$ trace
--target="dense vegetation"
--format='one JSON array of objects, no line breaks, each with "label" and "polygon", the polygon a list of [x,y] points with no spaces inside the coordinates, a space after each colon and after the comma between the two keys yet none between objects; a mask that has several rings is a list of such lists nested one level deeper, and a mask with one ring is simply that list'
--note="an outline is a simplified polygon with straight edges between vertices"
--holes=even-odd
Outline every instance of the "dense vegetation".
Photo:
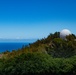
[{"label": "dense vegetation", "polygon": [[7,51],[3,53],[3,57],[0,60],[0,75],[26,75],[30,74],[31,75],[31,74],[36,75],[43,75],[41,74],[46,75],[76,75],[76,36],[74,34],[67,36],[66,35],[66,40],[61,39],[59,36],[60,33],[58,32],[53,33],[55,34],[51,34],[46,38],[44,38],[40,40],[38,40],[32,44],[28,44],[30,45],[26,47],[24,46],[23,45],[22,49],[14,50],[11,52]]}]

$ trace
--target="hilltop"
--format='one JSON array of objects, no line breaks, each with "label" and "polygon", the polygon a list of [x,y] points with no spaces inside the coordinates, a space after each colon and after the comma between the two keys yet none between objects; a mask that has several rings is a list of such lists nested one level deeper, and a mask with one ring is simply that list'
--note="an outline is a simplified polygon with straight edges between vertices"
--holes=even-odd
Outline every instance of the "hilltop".
[{"label": "hilltop", "polygon": [[15,50],[14,50],[11,52],[8,51],[4,52],[2,58],[0,60],[0,74],[2,75],[6,74],[4,75],[15,75],[13,74],[19,75],[23,75],[27,74],[26,75],[30,74],[31,75],[31,74],[36,75],[62,75],[62,74],[65,75],[75,75],[76,73],[76,36],[73,34],[72,34],[68,36],[66,36],[66,40],[60,38],[60,33],[58,32],[53,33],[55,34],[50,34],[50,35],[46,37],[48,38],[43,38],[31,44],[31,43],[27,46],[25,47],[24,45],[21,49]]},{"label": "hilltop", "polygon": [[31,44],[30,42],[29,45],[26,47],[24,46],[20,49],[16,51],[14,50],[11,52],[6,51],[8,52],[4,52],[4,54],[8,55],[6,56],[14,57],[14,56],[22,54],[23,53],[25,53],[32,52],[30,53],[34,52],[38,52],[48,54],[52,56],[53,57],[64,57],[65,58],[70,57],[76,55],[76,39],[75,41],[76,37],[74,34],[67,36],[66,37],[67,40],[61,39],[60,37],[60,33],[58,32],[53,33],[55,34],[50,34],[47,38],[43,38],[39,40],[38,40],[35,42]]}]

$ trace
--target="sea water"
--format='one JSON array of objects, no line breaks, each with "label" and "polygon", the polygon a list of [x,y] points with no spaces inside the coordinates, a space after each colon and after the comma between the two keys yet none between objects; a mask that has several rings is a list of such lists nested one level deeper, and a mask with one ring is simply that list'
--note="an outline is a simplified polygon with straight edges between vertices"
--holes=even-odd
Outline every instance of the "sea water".
[{"label": "sea water", "polygon": [[21,49],[23,46],[28,46],[30,44],[26,42],[0,42],[0,53],[3,52],[7,51],[7,50],[11,52],[13,50]]}]

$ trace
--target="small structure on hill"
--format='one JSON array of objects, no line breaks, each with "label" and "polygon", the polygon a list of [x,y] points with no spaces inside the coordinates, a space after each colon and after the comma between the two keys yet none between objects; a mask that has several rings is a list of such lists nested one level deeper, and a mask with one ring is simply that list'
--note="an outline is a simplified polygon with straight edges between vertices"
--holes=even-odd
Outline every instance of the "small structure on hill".
[{"label": "small structure on hill", "polygon": [[60,33],[60,38],[65,39],[67,38],[65,37],[71,35],[71,34],[70,30],[66,29],[63,29]]}]

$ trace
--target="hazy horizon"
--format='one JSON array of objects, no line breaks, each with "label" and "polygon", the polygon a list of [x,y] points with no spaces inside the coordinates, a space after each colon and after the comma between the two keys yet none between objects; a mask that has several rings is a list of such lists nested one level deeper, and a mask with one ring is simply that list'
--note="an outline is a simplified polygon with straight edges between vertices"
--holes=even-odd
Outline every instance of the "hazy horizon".
[{"label": "hazy horizon", "polygon": [[17,43],[22,43],[20,42],[24,43],[22,42],[27,43],[32,43],[38,40],[39,39],[0,39],[0,43],[10,43],[8,42],[14,43],[12,42]]}]

